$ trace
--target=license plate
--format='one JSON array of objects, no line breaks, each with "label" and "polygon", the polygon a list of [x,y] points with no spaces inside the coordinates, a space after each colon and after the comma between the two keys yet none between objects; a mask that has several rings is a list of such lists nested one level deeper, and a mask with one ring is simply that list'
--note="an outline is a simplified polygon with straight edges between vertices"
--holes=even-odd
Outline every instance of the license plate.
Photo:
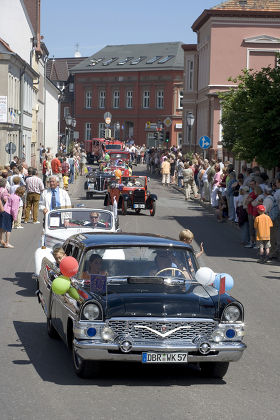
[{"label": "license plate", "polygon": [[144,352],[146,353],[142,353],[142,363],[187,363],[187,353],[162,353]]},{"label": "license plate", "polygon": [[144,209],[145,209],[145,204],[134,204],[134,208],[137,209],[137,208]]}]

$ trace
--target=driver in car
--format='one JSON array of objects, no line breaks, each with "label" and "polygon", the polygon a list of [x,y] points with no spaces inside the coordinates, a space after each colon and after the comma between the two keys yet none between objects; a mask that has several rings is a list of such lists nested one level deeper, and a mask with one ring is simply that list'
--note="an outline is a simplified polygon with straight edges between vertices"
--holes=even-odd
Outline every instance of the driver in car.
[{"label": "driver in car", "polygon": [[100,228],[104,228],[105,226],[105,224],[99,221],[99,213],[95,212],[91,212],[90,215],[90,222],[86,224],[87,227]]},{"label": "driver in car", "polygon": [[155,262],[157,267],[153,272],[151,275],[159,275],[161,274],[165,276],[179,277],[183,277],[189,279],[190,279],[190,275],[189,270],[185,267],[179,267],[179,265],[172,257],[171,253],[166,250],[158,250],[155,258]]},{"label": "driver in car", "polygon": [[97,254],[92,254],[89,259],[88,262],[88,270],[82,273],[82,279],[89,280],[90,280],[92,274],[101,275],[107,275],[103,268],[103,260],[101,256]]}]

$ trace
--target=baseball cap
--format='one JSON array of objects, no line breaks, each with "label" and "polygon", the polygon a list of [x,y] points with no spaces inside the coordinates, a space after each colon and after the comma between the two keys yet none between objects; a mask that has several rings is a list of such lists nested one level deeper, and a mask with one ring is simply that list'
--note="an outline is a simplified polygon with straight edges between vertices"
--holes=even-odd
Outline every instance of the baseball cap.
[{"label": "baseball cap", "polygon": [[264,212],[265,211],[265,207],[262,205],[258,205],[257,208],[258,211],[260,211]]}]

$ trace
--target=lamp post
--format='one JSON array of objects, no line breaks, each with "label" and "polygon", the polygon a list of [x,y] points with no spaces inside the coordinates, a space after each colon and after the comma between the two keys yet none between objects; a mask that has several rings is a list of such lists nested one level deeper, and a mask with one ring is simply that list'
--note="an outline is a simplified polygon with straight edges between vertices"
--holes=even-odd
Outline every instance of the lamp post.
[{"label": "lamp post", "polygon": [[187,117],[188,134],[189,143],[190,151],[191,153],[191,141],[192,127],[194,123],[195,118],[192,112],[188,112]]},{"label": "lamp post", "polygon": [[[71,142],[71,134],[72,130],[71,129],[71,125],[74,129],[76,126],[76,119],[71,117],[72,116],[68,115],[65,117],[66,129],[65,127],[66,136],[65,134],[66,140],[66,153],[68,153],[69,145],[69,139]],[[70,134],[69,136],[69,132],[70,130]]]}]

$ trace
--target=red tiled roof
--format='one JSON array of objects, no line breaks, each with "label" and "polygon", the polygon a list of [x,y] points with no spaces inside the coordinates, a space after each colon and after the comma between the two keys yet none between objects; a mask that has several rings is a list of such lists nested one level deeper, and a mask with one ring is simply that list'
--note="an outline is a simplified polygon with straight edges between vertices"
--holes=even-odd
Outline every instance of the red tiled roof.
[{"label": "red tiled roof", "polygon": [[263,10],[280,11],[280,0],[228,0],[223,2],[218,5],[211,8],[213,10]]},{"label": "red tiled roof", "polygon": [[8,43],[6,42],[1,38],[0,37],[0,42],[8,51],[13,52],[10,47]]}]

